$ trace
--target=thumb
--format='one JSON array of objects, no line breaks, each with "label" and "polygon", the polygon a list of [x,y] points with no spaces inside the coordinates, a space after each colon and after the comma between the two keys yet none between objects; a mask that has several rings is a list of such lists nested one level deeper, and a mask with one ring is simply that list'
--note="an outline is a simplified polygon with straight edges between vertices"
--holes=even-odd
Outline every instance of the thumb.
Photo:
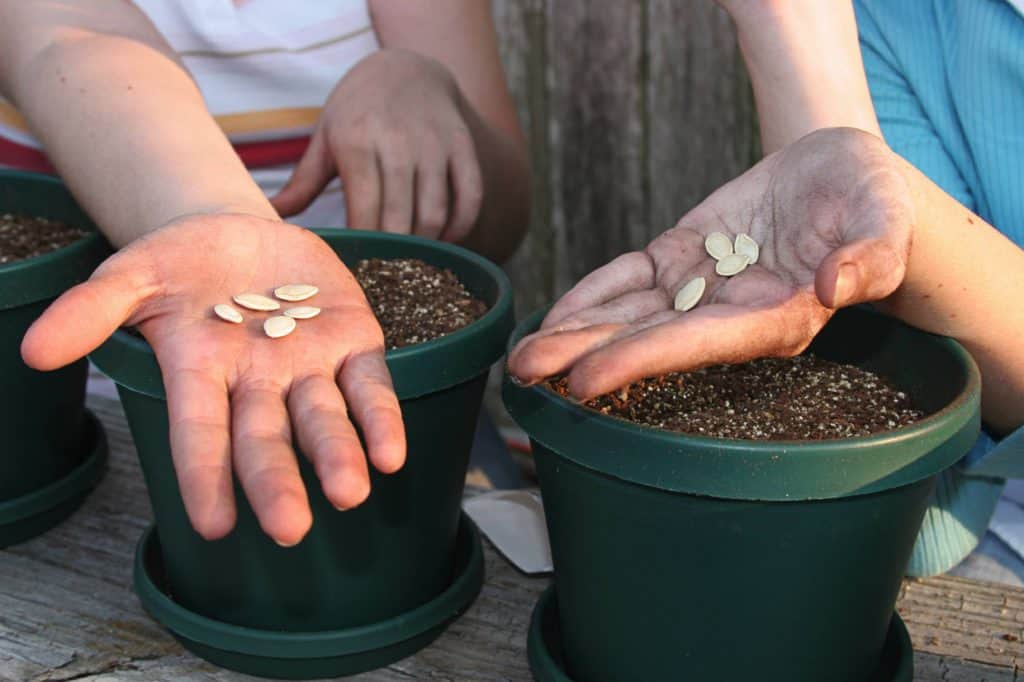
[{"label": "thumb", "polygon": [[334,163],[326,144],[324,136],[318,128],[311,139],[310,143],[285,186],[269,201],[281,217],[287,217],[295,215],[307,208],[336,174]]},{"label": "thumb", "polygon": [[21,354],[26,364],[35,369],[46,371],[63,367],[83,357],[94,350],[128,320],[142,303],[156,292],[157,286],[141,273],[145,271],[131,266],[131,258],[122,253],[114,256],[100,267],[89,280],[70,289],[52,303],[32,325],[24,336],[21,347]]},{"label": "thumb", "polygon": [[840,247],[823,260],[816,270],[815,287],[817,297],[824,306],[834,309],[855,304],[883,299],[895,291],[903,281],[906,271],[906,252],[893,247],[887,240],[876,238],[855,241]]}]

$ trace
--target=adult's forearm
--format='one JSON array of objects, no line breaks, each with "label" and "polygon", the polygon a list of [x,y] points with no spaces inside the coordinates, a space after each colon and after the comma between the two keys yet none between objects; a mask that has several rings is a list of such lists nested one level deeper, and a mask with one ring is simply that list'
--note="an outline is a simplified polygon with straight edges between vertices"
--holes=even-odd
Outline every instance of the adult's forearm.
[{"label": "adult's forearm", "polygon": [[183,67],[170,54],[141,39],[123,35],[78,31],[68,35],[47,35],[36,50],[18,59],[4,71],[4,90],[27,119],[56,168],[111,241],[120,246],[178,216],[193,213],[220,211],[244,212],[270,218],[277,217],[205,107],[199,91]]},{"label": "adult's forearm", "polygon": [[881,304],[882,309],[917,327],[955,338],[963,344],[977,361],[983,377],[982,409],[985,422],[997,432],[1008,432],[1024,424],[1024,307],[1024,251],[938,187],[919,171],[901,160],[915,206],[914,236],[905,280],[897,292]]},{"label": "adult's forearm", "polygon": [[832,127],[854,127],[881,136],[870,95],[860,53],[855,18],[851,0],[718,0],[734,20],[741,48],[751,79],[759,116],[763,151],[767,155],[819,128]]}]

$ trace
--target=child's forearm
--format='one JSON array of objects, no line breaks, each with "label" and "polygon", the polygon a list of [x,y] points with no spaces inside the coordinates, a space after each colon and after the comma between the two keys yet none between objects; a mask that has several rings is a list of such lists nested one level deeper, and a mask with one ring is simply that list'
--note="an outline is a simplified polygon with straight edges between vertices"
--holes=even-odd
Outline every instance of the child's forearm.
[{"label": "child's forearm", "polygon": [[277,216],[206,109],[201,96],[191,78],[147,20],[128,4],[118,5],[117,12],[129,13],[112,26],[87,2],[80,8],[81,26],[68,26],[65,18],[47,16],[48,10],[30,8],[38,3],[0,6],[6,27],[2,31],[0,86],[28,120],[57,169],[112,242],[120,246],[182,214],[220,211],[243,212],[273,219]]},{"label": "child's forearm", "polygon": [[981,369],[984,387],[982,400],[983,418],[997,432],[1008,432],[1024,424],[1024,275],[1024,251],[943,191],[916,169],[901,160],[913,197],[915,210],[914,231],[906,277],[900,288],[881,304],[882,309],[915,326],[958,339],[972,354]]},{"label": "child's forearm", "polygon": [[718,0],[735,21],[742,52],[751,78],[759,116],[763,151],[767,155],[819,128],[832,127],[854,127],[881,136],[867,83],[859,48],[856,23],[851,0]]}]

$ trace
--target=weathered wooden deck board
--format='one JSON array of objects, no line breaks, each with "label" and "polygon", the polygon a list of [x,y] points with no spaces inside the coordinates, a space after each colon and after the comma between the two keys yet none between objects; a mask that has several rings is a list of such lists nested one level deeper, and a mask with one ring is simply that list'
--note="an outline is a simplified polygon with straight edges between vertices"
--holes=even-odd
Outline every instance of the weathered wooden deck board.
[{"label": "weathered wooden deck board", "polygon": [[[248,678],[213,667],[188,654],[142,610],[130,587],[131,559],[135,541],[149,520],[148,504],[126,425],[117,402],[93,396],[89,404],[105,423],[112,446],[110,470],[102,484],[73,518],[39,539],[0,552],[0,681],[54,680],[133,681],[174,680],[240,680]],[[1024,678],[1018,667],[1024,657],[1024,590],[952,578],[907,581],[898,604],[915,640],[917,680],[1005,682]],[[475,605],[435,643],[417,655],[357,679],[371,682],[420,680],[483,681],[530,680],[525,654],[525,638],[532,605],[548,580],[525,578],[488,546],[486,554],[487,582]]]}]

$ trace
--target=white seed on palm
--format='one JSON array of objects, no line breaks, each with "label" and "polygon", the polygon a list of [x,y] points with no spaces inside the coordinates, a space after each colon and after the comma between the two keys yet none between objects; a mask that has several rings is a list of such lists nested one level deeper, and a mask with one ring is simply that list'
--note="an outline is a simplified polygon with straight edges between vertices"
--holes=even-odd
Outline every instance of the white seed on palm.
[{"label": "white seed on palm", "polygon": [[716,273],[722,276],[730,277],[739,273],[747,267],[749,263],[747,256],[736,254],[730,254],[717,262],[715,267]]},{"label": "white seed on palm", "polygon": [[743,255],[747,256],[749,265],[755,264],[758,260],[759,256],[759,246],[757,242],[748,235],[744,233],[736,234],[734,245],[734,252],[739,255]]},{"label": "white seed on palm", "polygon": [[243,293],[233,297],[234,302],[243,307],[251,310],[260,311],[274,311],[280,309],[280,304],[276,301],[268,297],[259,294],[251,293]]},{"label": "white seed on palm", "polygon": [[321,312],[320,308],[312,306],[299,306],[286,309],[283,311],[283,315],[291,318],[304,320],[314,318]]},{"label": "white seed on palm", "polygon": [[213,309],[216,316],[225,321],[232,323],[240,323],[244,320],[242,314],[235,308],[227,304],[216,304]]},{"label": "white seed on palm", "polygon": [[732,240],[725,234],[721,232],[714,232],[706,237],[705,242],[705,250],[717,261],[722,259],[733,253],[733,247]]},{"label": "white seed on palm", "polygon": [[295,319],[281,315],[268,318],[263,325],[264,330],[267,336],[271,338],[279,338],[290,334],[296,327],[296,323]]},{"label": "white seed on palm", "polygon": [[291,302],[296,302],[305,300],[317,294],[319,290],[317,286],[306,284],[287,284],[277,287],[274,291],[274,295],[279,299]]},{"label": "white seed on palm", "polygon": [[688,311],[697,305],[704,293],[706,288],[706,279],[703,277],[698,277],[691,280],[678,291],[674,300],[674,306],[675,310],[682,312]]}]

